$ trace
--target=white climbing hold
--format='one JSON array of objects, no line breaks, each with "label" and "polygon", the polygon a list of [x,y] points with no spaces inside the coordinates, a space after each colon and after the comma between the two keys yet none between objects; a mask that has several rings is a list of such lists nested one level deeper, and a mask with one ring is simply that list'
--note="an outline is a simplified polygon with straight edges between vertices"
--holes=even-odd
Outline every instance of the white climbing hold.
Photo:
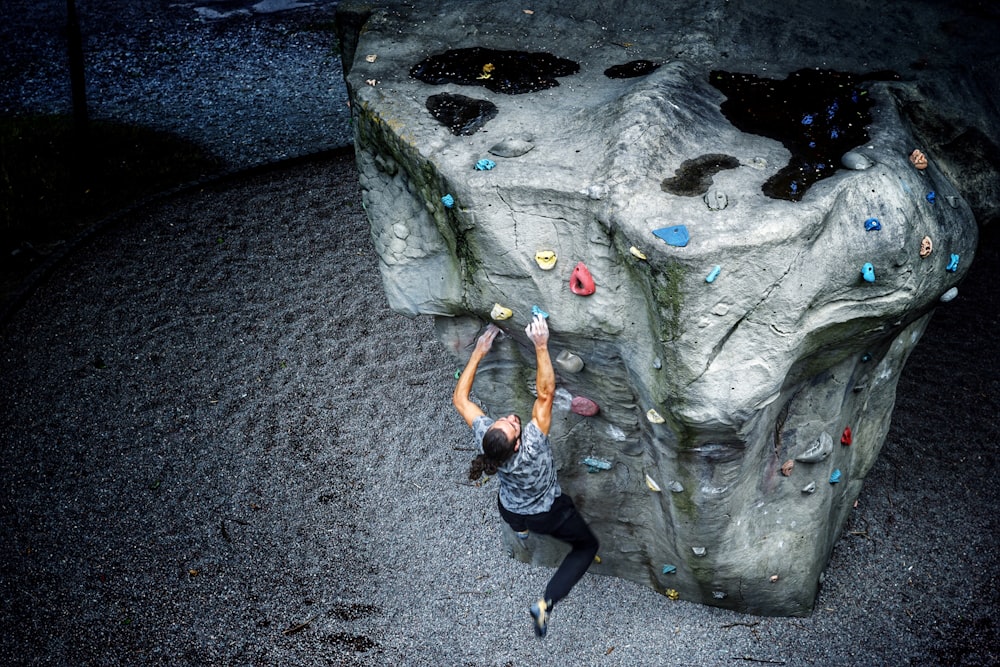
[{"label": "white climbing hold", "polygon": [[814,463],[819,462],[828,457],[833,450],[833,439],[831,435],[824,430],[810,448],[795,458],[796,461],[807,463]]},{"label": "white climbing hold", "polygon": [[692,547],[692,551],[695,556],[702,557],[706,556],[707,550],[705,547]]},{"label": "white climbing hold", "polygon": [[942,294],[939,301],[946,303],[951,301],[958,296],[958,288],[953,286],[943,294]]},{"label": "white climbing hold", "polygon": [[806,485],[802,490],[803,493],[810,494],[814,493],[816,490],[816,485],[814,481]]},{"label": "white climbing hold", "polygon": [[684,491],[684,487],[680,482],[675,480],[670,483],[669,487],[670,491],[674,493],[680,493]]},{"label": "white climbing hold", "polygon": [[874,166],[874,161],[862,153],[855,151],[848,151],[841,157],[841,162],[844,167],[854,170],[864,170]]},{"label": "white climbing hold", "polygon": [[646,484],[649,489],[654,492],[661,492],[661,489],[657,483],[652,478],[649,474],[645,474],[645,480]]},{"label": "white climbing hold", "polygon": [[638,259],[643,260],[647,260],[647,256],[634,245],[629,248],[630,254]]},{"label": "white climbing hold", "polygon": [[665,420],[655,409],[651,409],[646,412],[646,417],[648,421],[654,424],[661,424],[665,422]]},{"label": "white climbing hold", "polygon": [[576,373],[582,370],[584,366],[583,360],[577,355],[567,350],[562,350],[557,356],[555,360],[556,365],[562,370],[571,373]]}]

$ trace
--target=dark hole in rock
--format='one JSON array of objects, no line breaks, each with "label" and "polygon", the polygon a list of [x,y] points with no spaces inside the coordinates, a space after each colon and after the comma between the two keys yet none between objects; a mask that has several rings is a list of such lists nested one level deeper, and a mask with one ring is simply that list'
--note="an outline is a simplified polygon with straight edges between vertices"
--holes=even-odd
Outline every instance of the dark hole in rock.
[{"label": "dark hole in rock", "polygon": [[648,60],[636,60],[626,63],[617,65],[607,68],[604,72],[605,76],[615,79],[632,78],[642,76],[651,73],[661,66]]},{"label": "dark hole in rock", "polygon": [[762,190],[768,197],[799,202],[811,185],[834,174],[840,166],[840,157],[846,152],[868,141],[867,127],[871,121],[870,110],[872,102],[861,84],[874,80],[899,80],[899,75],[888,70],[860,75],[828,70],[804,69],[792,73],[784,80],[762,78],[752,74],[711,71],[710,83],[728,97],[721,107],[722,112],[733,125],[743,131],[775,139],[781,142],[792,154],[788,164],[763,184]]},{"label": "dark hole in rock", "polygon": [[471,98],[466,96],[448,93],[440,93],[427,98],[426,107],[434,118],[451,129],[452,133],[456,135],[471,135],[480,129],[490,120],[496,117],[498,113],[497,107],[487,100]]},{"label": "dark hole in rock", "polygon": [[430,84],[440,84],[481,85],[492,91],[507,94],[520,94],[548,89],[560,85],[555,77],[567,76],[579,72],[579,63],[544,52],[529,53],[521,51],[488,49],[479,47],[452,50],[428,57],[411,68],[410,76]]},{"label": "dark hole in rock", "polygon": [[706,154],[696,158],[685,160],[676,171],[674,177],[666,179],[661,183],[661,188],[668,193],[680,196],[698,196],[706,193],[711,186],[713,175],[723,170],[737,168],[740,164],[737,158],[724,154]]}]

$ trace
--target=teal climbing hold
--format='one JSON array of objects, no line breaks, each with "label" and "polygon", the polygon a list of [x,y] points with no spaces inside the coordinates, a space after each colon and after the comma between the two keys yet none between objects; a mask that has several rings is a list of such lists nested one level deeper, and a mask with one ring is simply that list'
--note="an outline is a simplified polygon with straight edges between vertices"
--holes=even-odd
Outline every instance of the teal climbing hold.
[{"label": "teal climbing hold", "polygon": [[662,574],[668,574],[675,573],[677,570],[676,566],[669,564],[665,564],[662,568]]},{"label": "teal climbing hold", "polygon": [[609,470],[611,467],[611,462],[601,459],[590,457],[586,457],[582,463],[588,467],[588,472],[595,473],[604,470]]},{"label": "teal climbing hold", "polygon": [[447,208],[452,208],[454,205],[454,200],[453,195],[447,194],[443,196],[442,195],[441,200],[442,204]]},{"label": "teal climbing hold", "polygon": [[873,265],[869,262],[864,264],[861,270],[861,273],[864,280],[870,283],[875,283],[875,273]]},{"label": "teal climbing hold", "polygon": [[950,261],[946,269],[947,271],[952,272],[956,272],[957,270],[960,256],[957,254],[950,254]]},{"label": "teal climbing hold", "polygon": [[542,310],[539,306],[533,305],[531,309],[532,315],[533,317],[540,316],[544,319],[548,319],[549,315],[546,311]]},{"label": "teal climbing hold", "polygon": [[690,239],[688,231],[685,225],[678,225],[674,226],[653,230],[653,234],[665,242],[669,245],[679,247],[683,247],[687,245]]},{"label": "teal climbing hold", "polygon": [[707,283],[713,283],[719,275],[721,271],[721,266],[716,265],[712,270],[706,277],[705,279]]},{"label": "teal climbing hold", "polygon": [[861,358],[861,361],[866,363],[870,361],[872,357],[870,353],[864,353]]},{"label": "teal climbing hold", "polygon": [[842,477],[842,473],[841,473],[840,469],[835,469],[831,475],[829,480],[831,484],[835,484],[840,482]]},{"label": "teal climbing hold", "polygon": [[481,171],[492,170],[497,164],[491,160],[485,158],[480,160],[475,164],[474,169]]}]

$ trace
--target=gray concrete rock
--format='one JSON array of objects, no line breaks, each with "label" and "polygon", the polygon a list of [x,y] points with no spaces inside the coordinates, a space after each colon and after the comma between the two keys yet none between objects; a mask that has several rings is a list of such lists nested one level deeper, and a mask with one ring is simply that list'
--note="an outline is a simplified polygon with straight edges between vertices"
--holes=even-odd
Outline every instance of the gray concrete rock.
[{"label": "gray concrete rock", "polygon": [[[712,69],[779,77],[818,64],[851,72],[900,65],[877,59],[877,45],[815,43],[848,38],[854,21],[820,8],[780,29],[764,9],[730,9],[729,4],[536,2],[531,13],[511,5],[464,1],[372,6],[341,3],[340,26],[362,189],[389,303],[400,313],[435,316],[437,331],[461,363],[496,303],[515,313],[500,324],[509,334],[480,367],[475,391],[491,413],[531,412],[534,357],[522,331],[535,304],[549,313],[560,387],[551,434],[563,489],[572,495],[602,542],[601,560],[591,571],[623,577],[706,604],[771,615],[803,615],[811,609],[824,567],[889,427],[899,373],[943,294],[962,280],[973,257],[978,237],[974,212],[955,177],[973,170],[954,154],[946,165],[930,150],[930,167],[919,172],[907,157],[923,141],[901,99],[934,106],[912,82],[886,81],[863,84],[874,103],[868,141],[853,148],[846,168],[814,184],[798,202],[769,198],[760,188],[790,160],[782,142],[738,130],[719,110],[725,98],[708,80]],[[469,47],[545,52],[580,63],[579,71],[540,91],[514,95],[455,83],[429,84],[410,76],[411,68],[429,56]],[[427,113],[426,97],[444,92],[488,99],[500,113],[470,136],[457,136]],[[944,90],[938,82],[940,114],[972,132],[982,123],[973,111],[993,101]],[[693,196],[665,191],[683,165],[704,156],[722,162]],[[513,556],[551,565],[565,552],[559,543],[536,538],[527,551],[507,535]],[[638,76],[609,79],[604,70],[639,58],[661,65]],[[572,293],[569,276],[582,261],[597,285],[589,297]],[[976,177],[977,214],[996,218],[996,200],[982,195],[985,179]],[[690,240],[673,246],[652,232],[684,225]],[[577,395],[596,401],[600,412],[586,418],[570,409]],[[535,260],[540,251],[555,252],[556,265],[546,271]],[[933,238],[933,253],[920,257],[921,238]],[[607,471],[582,463],[587,457],[611,463]],[[788,47],[803,29],[812,41]],[[988,170],[989,153],[969,157]],[[881,229],[867,230],[867,219],[878,218]],[[875,282],[862,276],[870,263]]]}]

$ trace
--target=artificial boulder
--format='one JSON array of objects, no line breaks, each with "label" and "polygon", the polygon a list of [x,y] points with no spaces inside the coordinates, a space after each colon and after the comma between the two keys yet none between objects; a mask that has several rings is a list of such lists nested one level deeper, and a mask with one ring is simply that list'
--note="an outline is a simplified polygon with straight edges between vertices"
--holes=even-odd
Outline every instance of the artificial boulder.
[{"label": "artificial boulder", "polygon": [[[811,610],[823,570],[889,427],[898,376],[940,298],[961,281],[974,255],[978,228],[967,200],[930,153],[928,169],[916,170],[907,157],[920,144],[897,101],[918,94],[910,83],[859,68],[877,54],[854,51],[828,70],[831,88],[816,90],[816,110],[805,113],[828,136],[844,112],[854,98],[869,125],[838,163],[811,155],[802,113],[791,119],[799,144],[742,130],[722,112],[726,97],[710,76],[752,70],[754,81],[785,81],[818,58],[761,36],[736,59],[718,46],[736,38],[719,25],[771,35],[773,21],[763,14],[725,18],[723,6],[682,9],[628,2],[631,11],[611,11],[598,2],[536,3],[530,11],[465,0],[381,8],[340,3],[340,24],[362,190],[389,304],[401,314],[433,316],[440,337],[461,361],[498,302],[514,313],[499,324],[510,334],[480,366],[474,391],[492,413],[530,413],[534,354],[522,331],[535,305],[548,312],[558,383],[551,435],[563,491],[571,494],[602,542],[601,561],[591,571],[625,577],[697,602],[768,615],[800,615]],[[458,137],[427,112],[428,97],[459,92],[478,82],[477,94],[499,110],[485,128]],[[560,63],[535,89],[510,91],[490,79],[499,72],[510,77],[522,56],[532,63]],[[498,60],[464,63],[464,78],[420,80],[418,64],[451,58],[457,49]],[[551,566],[563,554],[561,544],[541,539],[528,551],[507,534],[513,555]],[[475,168],[499,142],[528,136],[532,149],[497,158],[489,170]],[[786,198],[764,185],[797,169],[806,176]],[[604,71],[640,60],[653,64],[613,79]],[[594,289],[572,289],[582,263]],[[923,238],[933,238],[933,253],[921,256]]]}]

